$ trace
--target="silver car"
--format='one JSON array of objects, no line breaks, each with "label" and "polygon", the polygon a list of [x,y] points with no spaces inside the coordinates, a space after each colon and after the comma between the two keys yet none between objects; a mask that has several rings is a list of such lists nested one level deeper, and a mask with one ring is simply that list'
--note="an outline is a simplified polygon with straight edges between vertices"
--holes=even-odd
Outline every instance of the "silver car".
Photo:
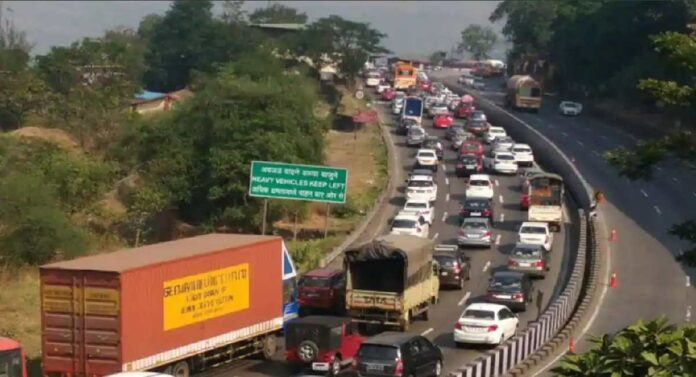
[{"label": "silver car", "polygon": [[462,223],[457,238],[458,243],[460,247],[467,246],[478,246],[491,247],[491,226],[490,221],[486,218],[465,218]]},{"label": "silver car", "polygon": [[512,250],[508,259],[508,269],[514,271],[523,272],[536,277],[545,278],[546,274],[550,267],[549,264],[550,261],[549,252],[545,250],[542,245],[526,244],[518,243]]},{"label": "silver car", "polygon": [[505,137],[498,137],[493,141],[492,145],[492,149],[494,152],[497,151],[510,151],[513,146],[514,146],[515,142],[512,138],[508,136],[503,136]]},{"label": "silver car", "polygon": [[425,139],[427,135],[425,131],[422,127],[411,126],[408,131],[406,144],[409,146],[420,146]]}]

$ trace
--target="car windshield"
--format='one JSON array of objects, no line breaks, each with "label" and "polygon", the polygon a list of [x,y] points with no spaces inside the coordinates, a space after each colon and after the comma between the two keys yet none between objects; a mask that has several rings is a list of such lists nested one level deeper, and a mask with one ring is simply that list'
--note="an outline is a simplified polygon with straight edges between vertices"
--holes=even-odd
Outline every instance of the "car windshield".
[{"label": "car windshield", "polygon": [[451,256],[443,255],[435,255],[434,258],[441,266],[450,267],[454,266],[456,262],[455,258]]},{"label": "car windshield", "polygon": [[491,311],[485,310],[480,310],[470,309],[468,310],[467,310],[463,313],[462,318],[481,319],[491,320],[495,319],[495,313]]},{"label": "car windshield", "polygon": [[381,78],[381,75],[379,73],[373,72],[368,74],[368,78],[374,79],[375,78]]},{"label": "car windshield", "polygon": [[529,153],[532,151],[528,148],[522,147],[516,147],[512,149],[512,150],[517,153]]},{"label": "car windshield", "polygon": [[565,102],[564,107],[568,108],[572,108],[574,109],[578,107],[577,104],[573,103],[566,103]]},{"label": "car windshield", "polygon": [[412,136],[420,136],[424,134],[424,130],[420,128],[410,128],[409,131],[409,135]]},{"label": "car windshield", "polygon": [[417,156],[419,158],[434,158],[436,157],[434,153],[432,152],[419,152]]},{"label": "car windshield", "polygon": [[520,231],[520,233],[535,234],[546,234],[546,228],[542,227],[528,226],[523,226]]},{"label": "car windshield", "polygon": [[490,285],[491,288],[517,288],[521,287],[521,281],[519,277],[515,276],[496,276],[492,278]]},{"label": "car windshield", "polygon": [[408,187],[431,187],[433,186],[433,182],[432,181],[418,180],[413,180],[409,182]]},{"label": "car windshield", "polygon": [[509,160],[514,160],[514,156],[506,154],[498,154],[497,156],[496,154],[496,159],[499,160],[506,160],[511,161]]},{"label": "car windshield", "polygon": [[22,360],[20,352],[17,350],[13,350],[11,351],[7,351],[0,353],[0,377],[22,377]]},{"label": "car windshield", "polygon": [[487,229],[487,226],[485,222],[477,221],[465,221],[462,226],[462,228],[467,229],[471,229],[480,230]]},{"label": "car windshield", "polygon": [[393,221],[392,227],[395,228],[407,228],[409,229],[414,228],[417,226],[417,222],[415,220],[403,219],[397,219]]},{"label": "car windshield", "polygon": [[476,161],[476,157],[471,156],[467,156],[465,157],[461,157],[460,160],[462,163],[467,164],[474,164],[478,161]]},{"label": "car windshield", "polygon": [[463,146],[465,150],[478,150],[480,145],[472,143],[466,143],[468,144],[464,144],[464,146]]},{"label": "car windshield", "polygon": [[316,277],[306,276],[301,279],[299,283],[301,287],[306,287],[325,288],[330,286],[330,280],[326,278],[322,277]]},{"label": "car windshield", "polygon": [[538,257],[542,254],[539,248],[527,247],[519,247],[519,246],[514,248],[512,255],[518,257],[526,257],[524,258]]},{"label": "car windshield", "polygon": [[490,128],[489,133],[496,135],[506,135],[505,131],[503,130],[495,129],[491,129]]},{"label": "car windshield", "polygon": [[428,206],[427,203],[423,202],[407,202],[404,208],[409,209],[427,209]]},{"label": "car windshield", "polygon": [[480,209],[487,208],[489,205],[488,201],[484,200],[469,200],[465,202],[465,207],[473,209]]},{"label": "car windshield", "polygon": [[480,120],[472,120],[474,121],[470,122],[469,126],[473,128],[481,128],[485,127],[485,122],[484,122]]},{"label": "car windshield", "polygon": [[384,345],[368,344],[363,344],[360,348],[358,353],[359,359],[378,360],[386,360],[390,361],[394,360],[398,358],[398,351],[396,347]]},{"label": "car windshield", "polygon": [[470,180],[469,185],[471,186],[475,186],[482,187],[489,186],[489,182],[485,180]]}]

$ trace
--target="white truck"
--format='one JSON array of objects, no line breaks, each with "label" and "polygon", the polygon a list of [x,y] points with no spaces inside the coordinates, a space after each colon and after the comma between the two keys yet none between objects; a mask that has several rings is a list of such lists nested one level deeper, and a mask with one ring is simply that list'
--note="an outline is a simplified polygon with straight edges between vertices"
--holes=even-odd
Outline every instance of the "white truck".
[{"label": "white truck", "polygon": [[527,188],[529,201],[528,221],[533,222],[543,222],[548,223],[550,228],[555,231],[559,231],[564,221],[563,212],[563,205],[564,187],[563,178],[557,174],[547,173],[540,173],[532,176],[528,179],[529,183]]}]

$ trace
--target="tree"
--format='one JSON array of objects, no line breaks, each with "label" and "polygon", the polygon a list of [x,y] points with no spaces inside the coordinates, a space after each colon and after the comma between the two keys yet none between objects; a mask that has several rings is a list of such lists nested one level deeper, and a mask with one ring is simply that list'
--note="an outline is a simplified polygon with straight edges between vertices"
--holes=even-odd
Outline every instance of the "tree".
[{"label": "tree", "polygon": [[525,54],[536,54],[540,51],[544,50],[550,41],[553,35],[552,25],[557,16],[559,3],[563,2],[543,1],[527,2],[529,1],[504,0],[497,5],[494,11],[489,18],[490,22],[495,22],[505,19],[505,24],[501,32],[513,43],[513,56],[519,56]]},{"label": "tree", "polygon": [[340,73],[351,79],[357,75],[370,55],[390,52],[380,44],[382,40],[387,35],[371,28],[368,23],[362,23],[346,20],[334,14],[325,18],[321,18],[309,26],[300,36],[297,47],[299,54],[310,57],[315,64],[321,65],[326,63],[337,62]]},{"label": "tree", "polygon": [[479,25],[470,25],[461,32],[461,40],[458,45],[458,52],[467,51],[472,54],[475,60],[479,60],[488,57],[488,54],[497,41],[497,35],[492,28]]},{"label": "tree", "polygon": [[682,328],[667,323],[664,317],[653,321],[646,322],[641,321],[624,329],[613,335],[605,335],[601,338],[593,340],[594,347],[584,354],[565,356],[559,367],[552,369],[552,373],[562,377],[580,377],[593,376],[597,377],[626,376],[684,377],[696,375],[696,327],[688,325]]},{"label": "tree", "polygon": [[447,56],[447,53],[444,51],[437,51],[435,52],[434,52],[430,55],[429,62],[434,65],[441,65]]},{"label": "tree", "polygon": [[3,83],[0,87],[0,129],[7,130],[12,130],[22,127],[28,115],[33,114],[39,114],[46,115],[51,108],[54,97],[50,91],[49,87],[32,71],[28,69],[24,69],[2,77]]},{"label": "tree", "polygon": [[243,8],[245,1],[243,0],[225,0],[223,3],[223,8],[222,19],[225,23],[230,24],[238,24],[246,22],[247,15]]},{"label": "tree", "polygon": [[306,23],[307,19],[306,13],[301,13],[296,9],[277,3],[273,3],[265,7],[256,9],[249,16],[249,21],[253,23],[263,24],[264,23],[298,23],[302,24]]},{"label": "tree", "polygon": [[161,23],[163,19],[162,15],[154,14],[149,14],[142,18],[137,29],[137,33],[141,40],[149,44],[150,41],[155,31]]}]

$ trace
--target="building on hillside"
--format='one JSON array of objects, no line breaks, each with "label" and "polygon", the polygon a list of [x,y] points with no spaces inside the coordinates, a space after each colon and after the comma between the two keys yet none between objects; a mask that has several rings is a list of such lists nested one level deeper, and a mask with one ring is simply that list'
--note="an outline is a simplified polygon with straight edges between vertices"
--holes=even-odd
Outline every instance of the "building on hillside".
[{"label": "building on hillside", "polygon": [[137,95],[131,103],[131,110],[143,115],[146,114],[156,113],[164,111],[168,111],[176,107],[176,105],[184,101],[193,96],[193,93],[187,89],[184,89],[168,93],[163,93],[144,91]]}]

